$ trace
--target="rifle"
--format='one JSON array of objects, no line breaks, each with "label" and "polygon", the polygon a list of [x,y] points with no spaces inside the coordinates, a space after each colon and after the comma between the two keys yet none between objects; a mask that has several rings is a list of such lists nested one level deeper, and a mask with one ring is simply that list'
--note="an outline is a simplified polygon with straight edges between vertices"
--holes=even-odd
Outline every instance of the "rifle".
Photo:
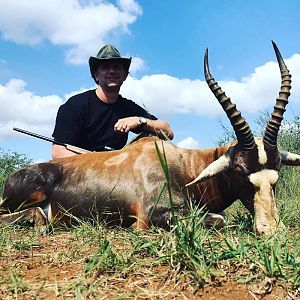
[{"label": "rifle", "polygon": [[78,154],[82,154],[91,152],[91,151],[78,147],[65,143],[58,141],[52,138],[47,137],[31,132],[18,128],[14,127],[13,130],[38,138],[52,143],[66,147],[66,149]]}]

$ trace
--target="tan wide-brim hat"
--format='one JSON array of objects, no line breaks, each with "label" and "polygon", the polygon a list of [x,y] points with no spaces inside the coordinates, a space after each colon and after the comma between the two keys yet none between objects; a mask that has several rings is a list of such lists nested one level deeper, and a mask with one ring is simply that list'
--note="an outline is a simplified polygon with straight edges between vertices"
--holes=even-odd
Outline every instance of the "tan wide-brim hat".
[{"label": "tan wide-brim hat", "polygon": [[90,73],[95,82],[97,83],[94,74],[99,65],[103,62],[109,60],[116,60],[120,61],[123,65],[126,73],[128,73],[132,58],[125,58],[121,57],[120,53],[114,46],[110,45],[104,45],[99,51],[96,57],[90,57],[89,60]]}]

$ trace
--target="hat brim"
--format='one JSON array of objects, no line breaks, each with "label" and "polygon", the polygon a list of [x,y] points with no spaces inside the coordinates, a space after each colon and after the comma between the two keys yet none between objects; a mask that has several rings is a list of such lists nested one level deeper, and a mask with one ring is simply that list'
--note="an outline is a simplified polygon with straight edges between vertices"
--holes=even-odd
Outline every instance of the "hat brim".
[{"label": "hat brim", "polygon": [[89,58],[89,62],[90,72],[92,77],[97,84],[97,82],[95,79],[94,74],[99,65],[101,65],[101,63],[108,61],[117,61],[121,62],[124,67],[125,72],[128,73],[132,58],[119,58],[121,57],[115,58],[102,58],[100,59],[95,57],[91,57]]}]

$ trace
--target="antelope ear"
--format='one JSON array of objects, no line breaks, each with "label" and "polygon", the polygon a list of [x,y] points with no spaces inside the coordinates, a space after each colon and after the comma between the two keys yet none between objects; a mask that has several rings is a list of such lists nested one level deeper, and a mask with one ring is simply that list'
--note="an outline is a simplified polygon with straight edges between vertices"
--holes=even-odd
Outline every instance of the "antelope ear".
[{"label": "antelope ear", "polygon": [[280,151],[281,159],[281,161],[283,165],[294,166],[300,166],[300,155],[293,153],[285,151]]},{"label": "antelope ear", "polygon": [[198,176],[198,177],[191,182],[185,185],[186,187],[206,180],[213,177],[218,174],[227,169],[229,169],[228,168],[230,164],[230,158],[227,154],[223,155],[215,161],[206,167]]}]

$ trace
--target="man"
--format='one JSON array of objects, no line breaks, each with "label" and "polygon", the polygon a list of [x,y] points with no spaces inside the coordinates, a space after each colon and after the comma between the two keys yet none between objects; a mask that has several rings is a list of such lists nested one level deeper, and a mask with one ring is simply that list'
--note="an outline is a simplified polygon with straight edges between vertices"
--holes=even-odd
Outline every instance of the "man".
[{"label": "man", "polygon": [[[64,104],[58,110],[54,132],[52,136],[58,141],[76,146],[91,151],[105,151],[107,148],[120,149],[125,146],[128,138],[128,132],[131,131],[135,133],[148,132],[153,133],[161,137],[166,136],[170,139],[173,139],[174,134],[168,123],[164,120],[160,120],[132,101],[122,97],[119,93],[121,86],[128,76],[131,58],[123,58],[115,47],[111,45],[106,45],[101,48],[96,57],[90,57],[89,62],[90,72],[92,77],[98,86],[95,90],[89,90],[80,94],[73,96]],[[52,149],[52,155],[53,159],[75,155],[75,153],[60,145],[53,144]]]}]

